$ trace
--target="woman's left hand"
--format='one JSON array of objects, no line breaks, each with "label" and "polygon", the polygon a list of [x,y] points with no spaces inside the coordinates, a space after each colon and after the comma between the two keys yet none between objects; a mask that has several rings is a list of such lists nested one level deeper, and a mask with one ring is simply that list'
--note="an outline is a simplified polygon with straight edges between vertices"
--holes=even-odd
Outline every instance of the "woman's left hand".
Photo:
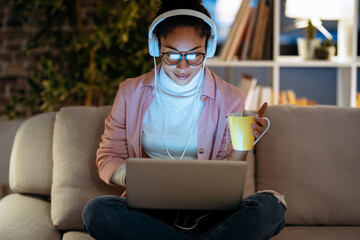
[{"label": "woman's left hand", "polygon": [[255,117],[256,125],[254,122],[252,125],[253,130],[253,134],[256,140],[263,132],[267,122],[266,121],[263,117],[265,114],[268,104],[265,102],[258,111],[258,116]]}]

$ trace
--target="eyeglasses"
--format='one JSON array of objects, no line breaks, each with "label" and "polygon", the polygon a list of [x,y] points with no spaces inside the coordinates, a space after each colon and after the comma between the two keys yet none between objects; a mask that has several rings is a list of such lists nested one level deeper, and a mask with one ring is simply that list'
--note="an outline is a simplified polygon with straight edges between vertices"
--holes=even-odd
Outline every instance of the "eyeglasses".
[{"label": "eyeglasses", "polygon": [[201,64],[203,62],[206,55],[205,53],[199,53],[195,52],[189,53],[167,52],[165,52],[160,54],[162,58],[163,61],[168,65],[177,65],[182,59],[184,57],[186,62],[190,65],[192,66],[196,66]]}]

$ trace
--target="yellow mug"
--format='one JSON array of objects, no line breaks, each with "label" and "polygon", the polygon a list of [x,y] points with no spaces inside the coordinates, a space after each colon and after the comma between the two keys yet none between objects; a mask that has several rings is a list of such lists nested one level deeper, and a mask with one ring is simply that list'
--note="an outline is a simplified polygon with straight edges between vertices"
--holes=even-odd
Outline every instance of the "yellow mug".
[{"label": "yellow mug", "polygon": [[268,123],[263,133],[255,140],[253,133],[253,129],[250,124],[257,122],[253,119],[258,114],[254,112],[246,112],[246,116],[242,113],[232,113],[227,116],[233,148],[236,150],[244,151],[245,150],[251,150],[253,147],[267,131],[270,126],[270,121],[267,117],[263,117]]}]

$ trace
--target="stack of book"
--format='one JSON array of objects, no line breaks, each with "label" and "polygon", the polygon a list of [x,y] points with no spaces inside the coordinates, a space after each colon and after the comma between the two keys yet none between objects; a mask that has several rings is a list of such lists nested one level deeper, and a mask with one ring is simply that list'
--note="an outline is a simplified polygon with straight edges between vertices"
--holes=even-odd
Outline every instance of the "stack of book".
[{"label": "stack of book", "polygon": [[223,48],[221,49],[220,60],[225,61],[230,61],[238,59],[243,60],[268,60],[272,59],[273,51],[272,53],[273,37],[273,0],[243,0],[227,38]]},{"label": "stack of book", "polygon": [[273,92],[272,88],[268,86],[264,86],[257,84],[257,79],[252,76],[253,75],[248,74],[244,74],[241,79],[238,87],[239,87],[244,96],[245,100],[245,109],[253,111],[257,111],[261,106],[266,101],[269,105],[273,104]]},{"label": "stack of book", "polygon": [[291,90],[281,91],[280,90],[279,99],[279,104],[287,104],[292,105],[305,106],[316,105],[317,103],[317,101],[308,99],[304,97],[300,98],[297,98],[295,93],[294,91],[290,89]]},{"label": "stack of book", "polygon": [[[274,94],[272,87],[259,85],[257,79],[252,76],[253,75],[247,74],[243,74],[239,84],[239,88],[243,94],[245,99],[245,109],[252,111],[257,111],[261,107],[264,102],[266,102],[270,105],[274,104],[273,96]],[[285,104],[303,106],[316,105],[317,103],[316,101],[307,99],[303,97],[301,98],[297,98],[295,93],[293,90],[289,89],[290,90],[280,91],[279,96],[279,104]],[[360,99],[360,92],[357,97]]]}]

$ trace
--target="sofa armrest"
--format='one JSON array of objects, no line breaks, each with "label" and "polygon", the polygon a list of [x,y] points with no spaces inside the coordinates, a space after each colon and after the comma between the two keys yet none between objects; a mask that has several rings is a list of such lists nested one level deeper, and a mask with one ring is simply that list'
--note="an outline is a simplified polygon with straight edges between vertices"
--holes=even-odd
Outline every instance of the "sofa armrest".
[{"label": "sofa armrest", "polygon": [[50,216],[50,203],[47,201],[37,197],[18,194],[9,194],[0,201],[0,227],[1,239],[23,239],[32,240],[45,239],[60,240],[62,237],[61,233],[54,228]]}]

